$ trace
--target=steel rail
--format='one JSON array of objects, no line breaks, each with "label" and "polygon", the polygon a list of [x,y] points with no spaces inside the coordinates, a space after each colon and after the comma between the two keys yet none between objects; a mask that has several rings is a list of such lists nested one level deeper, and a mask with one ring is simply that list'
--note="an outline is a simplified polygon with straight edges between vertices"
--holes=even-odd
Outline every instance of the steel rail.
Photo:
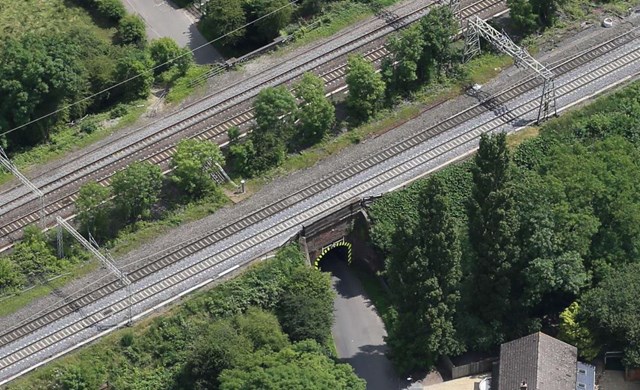
[{"label": "steel rail", "polygon": [[[395,156],[488,110],[485,103],[479,103],[439,124],[430,128],[386,149],[375,156],[365,159],[338,173],[285,198],[280,201],[260,209],[246,217],[241,221],[227,225],[208,235],[183,243],[181,248],[171,248],[153,256],[159,258],[130,272],[129,277],[135,282],[158,270],[174,264],[184,258],[228,237],[245,228],[307,199],[334,185]],[[116,281],[112,281],[56,309],[50,311],[40,317],[0,335],[0,346],[5,345],[23,336],[72,312],[78,307],[83,307],[119,289],[120,285]],[[553,69],[559,74],[564,74],[598,57],[594,52],[604,54],[616,46],[607,45],[618,40],[619,36],[612,40],[604,43],[598,48],[566,61]],[[493,99],[498,103],[510,100],[540,85],[540,81],[534,79],[525,81],[496,95]]]},{"label": "steel rail", "polygon": [[[452,139],[445,140],[408,160],[402,161],[394,161],[394,165],[386,166],[384,171],[378,173],[355,186],[349,186],[341,192],[299,213],[282,220],[275,226],[271,225],[237,243],[228,243],[226,247],[207,257],[196,264],[178,271],[151,285],[144,286],[143,290],[134,292],[134,302],[140,303],[214,266],[231,259],[240,252],[255,245],[260,242],[273,238],[310,219],[327,213],[332,210],[372,189],[377,187],[394,178],[412,171],[437,158],[464,145],[475,143],[482,134],[498,128],[536,110],[537,96],[533,96],[526,101],[511,109],[512,115],[503,114],[492,117],[481,124]],[[60,341],[127,309],[127,304],[125,299],[110,304],[108,308],[102,307],[63,329],[54,331],[40,339],[13,351],[8,358],[0,359],[0,370],[23,360]],[[625,53],[616,59],[588,73],[568,81],[558,88],[559,96],[569,95],[587,84],[606,76],[610,73],[640,59],[640,47],[630,52]],[[393,147],[386,150],[395,155],[401,153]],[[40,344],[35,348],[36,343]]]},{"label": "steel rail", "polygon": [[[42,187],[45,191],[49,188],[69,178],[73,178],[76,190],[69,191],[70,184],[58,187],[49,192],[44,212],[48,215],[64,212],[65,217],[70,214],[78,194],[77,186],[80,181],[86,182],[106,168],[104,167],[91,171],[92,168],[111,158],[112,154],[100,159],[91,164],[73,171]],[[248,98],[223,111],[194,124],[182,132],[197,132],[187,137],[202,139],[216,139],[225,133],[227,129],[234,125],[246,126],[252,121],[252,112],[250,108],[243,110],[226,118],[221,122],[207,125],[205,122],[209,121],[214,117],[222,116],[237,107],[247,103],[252,98]],[[165,134],[165,130],[150,136],[144,139],[154,138],[154,142],[150,142],[143,148],[123,156],[109,165],[122,165],[122,161],[129,160],[148,161],[162,166],[166,169],[177,142],[170,142],[164,145],[157,145],[169,138],[176,138],[180,133],[172,133],[166,138],[156,139]],[[27,225],[34,222],[34,216],[40,217],[34,211],[14,217],[0,226],[0,242],[7,239],[13,235],[19,235],[22,228]],[[338,80],[343,80],[346,73],[346,64],[342,63],[338,66],[328,70],[321,74],[327,85],[335,84]],[[475,14],[480,10],[486,10],[501,4],[500,0],[481,0],[467,6],[462,10],[470,16]],[[372,62],[378,61],[389,52],[382,46],[364,53]],[[12,214],[16,214],[25,208],[33,208],[33,201],[27,201],[8,212]],[[97,178],[100,184],[107,185],[110,177],[116,172],[112,171]],[[24,194],[12,200],[4,207],[28,197],[30,194]],[[434,5],[430,4],[404,17],[410,17]],[[159,150],[152,152],[148,151],[159,146]],[[78,174],[82,171],[88,171],[87,175]],[[57,192],[64,192],[57,196],[53,196]],[[0,250],[8,249],[9,244]],[[204,126],[201,130],[195,126]],[[133,145],[124,149],[133,149]],[[125,153],[121,150],[113,153]]]}]

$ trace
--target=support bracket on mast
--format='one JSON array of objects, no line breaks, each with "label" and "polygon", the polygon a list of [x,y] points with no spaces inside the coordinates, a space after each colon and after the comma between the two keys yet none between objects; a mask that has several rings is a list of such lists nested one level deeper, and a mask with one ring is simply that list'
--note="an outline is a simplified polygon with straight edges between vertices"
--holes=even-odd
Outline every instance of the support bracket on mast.
[{"label": "support bracket on mast", "polygon": [[0,149],[0,165],[4,166],[4,167],[16,177],[35,195],[39,198],[40,204],[40,220],[41,228],[45,229],[45,216],[46,218],[45,209],[45,202],[44,193],[19,171],[16,166],[12,163],[5,152],[1,146]]},{"label": "support bracket on mast", "polygon": [[132,318],[132,305],[131,282],[126,273],[122,272],[115,264],[112,258],[108,255],[104,255],[99,251],[99,247],[91,235],[89,240],[86,239],[66,221],[57,215],[56,220],[57,224],[68,232],[83,246],[90,252],[111,272],[117,276],[126,289],[128,300],[128,321],[130,325]]},{"label": "support bracket on mast", "polygon": [[465,38],[464,61],[467,62],[481,51],[480,44],[480,36],[486,40],[497,49],[513,58],[516,66],[530,69],[534,71],[536,75],[544,80],[544,82],[537,119],[538,123],[545,120],[551,115],[557,115],[557,110],[554,75],[551,71],[533,57],[523,48],[514,43],[505,33],[501,33],[477,16],[469,19],[465,31]]}]

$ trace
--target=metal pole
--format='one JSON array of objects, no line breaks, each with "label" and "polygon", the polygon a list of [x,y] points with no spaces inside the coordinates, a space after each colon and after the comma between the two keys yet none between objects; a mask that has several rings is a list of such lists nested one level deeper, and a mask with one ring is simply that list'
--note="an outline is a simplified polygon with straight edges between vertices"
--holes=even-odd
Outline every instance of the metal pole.
[{"label": "metal pole", "polygon": [[39,197],[40,203],[40,223],[42,228],[45,229],[45,206],[44,193],[38,188],[28,179],[24,176],[10,160],[5,152],[1,146],[0,149],[0,164],[6,168],[10,172],[20,180],[23,184],[29,188],[32,193]]}]

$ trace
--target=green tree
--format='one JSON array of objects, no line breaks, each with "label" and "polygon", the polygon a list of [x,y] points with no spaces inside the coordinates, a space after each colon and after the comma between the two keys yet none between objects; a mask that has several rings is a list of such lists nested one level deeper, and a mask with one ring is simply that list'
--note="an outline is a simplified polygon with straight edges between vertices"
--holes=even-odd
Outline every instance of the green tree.
[{"label": "green tree", "polygon": [[157,75],[171,68],[177,68],[179,75],[184,75],[193,62],[193,54],[186,48],[180,48],[174,40],[170,38],[164,37],[152,41],[149,45],[148,49],[152,60],[155,74]]},{"label": "green tree", "polygon": [[116,173],[113,177],[111,185],[113,189],[114,198],[114,202],[117,208],[122,211],[126,219],[131,220],[149,216],[151,208],[156,202],[160,193],[163,178],[161,169],[157,166],[148,162],[135,162],[123,170]]},{"label": "green tree", "polygon": [[111,22],[116,23],[126,16],[126,10],[121,0],[90,0],[89,3],[92,3],[93,7],[98,11],[101,16],[105,17],[111,21]]},{"label": "green tree", "polygon": [[391,53],[391,57],[385,62],[386,68],[390,68],[392,72],[386,72],[387,76],[387,88],[400,93],[407,92],[417,87],[418,73],[418,68],[420,60],[423,54],[423,48],[425,45],[421,25],[417,24],[409,27],[391,38],[387,44],[388,48]]},{"label": "green tree", "polygon": [[387,259],[386,272],[396,316],[391,327],[387,341],[392,351],[392,359],[400,372],[409,372],[415,369],[433,367],[441,355],[454,355],[463,351],[463,345],[459,342],[454,324],[457,305],[460,299],[459,287],[461,276],[461,252],[456,226],[451,214],[450,202],[445,191],[442,179],[434,177],[420,194],[418,204],[419,220],[415,229],[410,222],[401,225],[396,242],[406,243],[396,247],[391,256]]},{"label": "green tree", "polygon": [[324,83],[322,79],[312,73],[308,72],[303,75],[302,80],[294,87],[295,95],[300,101],[298,112],[299,123],[297,124],[298,128],[295,144],[299,147],[304,147],[312,145],[320,141],[326,133],[335,123],[335,109],[331,102],[326,98],[324,90]]},{"label": "green tree", "polygon": [[598,281],[619,264],[640,261],[640,162],[640,152],[637,147],[620,136],[613,135],[602,140],[585,145],[577,143],[558,147],[554,149],[542,168],[551,176],[564,183],[566,195],[573,209],[581,210],[584,215],[593,215],[597,221],[596,230],[591,238],[590,247],[585,256],[587,268],[594,272],[594,279]]},{"label": "green tree", "polygon": [[507,0],[507,4],[510,9],[510,15],[511,19],[517,28],[524,33],[529,33],[533,31],[538,27],[537,16],[533,9],[532,4],[530,0]]},{"label": "green tree", "polygon": [[421,19],[421,24],[424,42],[422,62],[422,72],[427,72],[434,67],[439,75],[444,69],[449,67],[453,61],[458,55],[458,51],[454,45],[451,38],[457,34],[458,30],[458,23],[454,17],[449,7],[436,7]]},{"label": "green tree", "polygon": [[220,390],[274,390],[287,389],[296,390],[325,389],[348,390],[364,390],[366,386],[365,382],[354,374],[352,367],[347,364],[338,364],[322,353],[322,347],[312,340],[297,343],[274,354],[260,354],[246,360],[239,367],[223,371],[220,377]]},{"label": "green tree", "polygon": [[576,302],[574,302],[564,310],[560,315],[559,333],[557,337],[561,340],[573,345],[578,348],[578,352],[579,356],[587,361],[593,361],[597,356],[600,349],[596,344],[595,337],[584,322],[584,315],[581,311],[580,305]]},{"label": "green tree", "polygon": [[204,10],[204,16],[201,18],[199,26],[204,36],[209,40],[217,39],[215,44],[222,46],[235,46],[244,36],[247,30],[243,27],[246,23],[246,18],[243,6],[243,2],[239,0],[211,0],[206,3]]},{"label": "green tree", "polygon": [[273,314],[257,308],[251,307],[244,313],[233,318],[233,323],[239,333],[247,337],[252,343],[255,350],[264,350],[276,352],[288,346],[289,342],[286,334],[283,333],[277,317]]},{"label": "green tree", "polygon": [[634,263],[623,266],[607,275],[596,287],[585,294],[581,299],[582,305],[581,311],[587,319],[587,323],[598,333],[599,339],[606,343],[608,349],[621,348],[624,352],[623,363],[629,367],[640,367],[640,302],[637,298],[640,294],[640,263]]},{"label": "green tree", "polygon": [[[261,43],[271,40],[279,36],[281,30],[289,24],[293,11],[292,5],[288,5],[288,0],[254,0],[247,3],[251,9],[252,20],[257,20],[252,27],[254,31],[250,36],[255,40]],[[272,14],[259,20],[258,19],[271,13]]]},{"label": "green tree", "polygon": [[4,293],[18,288],[23,285],[25,281],[24,277],[21,273],[19,268],[10,257],[0,257],[0,293]]},{"label": "green tree", "polygon": [[524,33],[533,31],[537,26],[545,28],[553,25],[557,17],[557,13],[561,6],[565,4],[566,0],[508,0],[509,7],[513,7],[510,13],[517,27],[521,28]]},{"label": "green tree", "polygon": [[469,239],[474,255],[474,261],[471,281],[472,291],[469,295],[472,302],[469,306],[487,327],[484,331],[492,333],[486,337],[485,346],[493,345],[502,339],[502,333],[507,326],[506,321],[510,313],[513,276],[517,274],[513,268],[515,263],[519,258],[519,250],[515,236],[518,229],[518,222],[514,207],[514,200],[510,194],[509,156],[504,132],[496,135],[482,135],[472,170],[473,178],[472,192],[469,201]]},{"label": "green tree", "polygon": [[202,334],[194,344],[193,350],[190,354],[185,369],[186,388],[203,389],[218,388],[218,377],[223,370],[239,366],[253,351],[252,341],[244,335],[239,333],[229,320],[221,320],[213,323],[203,330]]},{"label": "green tree", "polygon": [[78,197],[75,202],[77,218],[81,225],[83,230],[87,229],[95,238],[104,237],[109,228],[109,217],[111,209],[109,202],[111,195],[111,189],[103,186],[95,182],[91,182],[84,185],[80,188]]},{"label": "green tree", "polygon": [[293,125],[296,117],[296,101],[294,96],[283,86],[271,88],[264,88],[258,95],[254,105],[256,122],[257,124],[250,135],[250,139],[255,152],[250,160],[250,167],[244,171],[255,173],[280,165],[286,156],[287,146],[291,140],[294,129]]},{"label": "green tree", "polygon": [[[8,38],[3,42],[0,54],[0,125],[0,131],[5,131],[21,125],[61,108],[67,102],[77,100],[86,94],[88,87],[86,70],[80,61],[82,54],[80,48],[68,37],[57,34],[40,34],[30,33],[17,38]],[[31,146],[49,138],[51,131],[59,122],[78,117],[84,113],[89,103],[89,101],[40,120],[20,130],[7,135],[9,147]]]},{"label": "green tree", "polygon": [[334,319],[333,310],[334,293],[332,289],[329,276],[315,269],[303,267],[295,269],[278,305],[278,317],[283,329],[289,336],[292,341],[299,341],[307,339],[313,339],[319,343],[324,344],[329,336]]},{"label": "green tree", "polygon": [[347,102],[351,114],[356,118],[360,120],[367,120],[376,113],[381,106],[384,96],[385,90],[385,86],[380,74],[376,73],[374,67],[360,55],[354,55],[348,58],[348,68],[346,80],[349,90]]},{"label": "green tree", "polygon": [[224,158],[217,144],[207,141],[201,141],[194,139],[186,139],[179,142],[170,165],[174,168],[173,175],[173,179],[184,191],[193,196],[199,197],[210,192],[216,188],[216,184],[211,177],[211,174],[220,170],[216,164],[224,165]]},{"label": "green tree", "polygon": [[129,54],[120,59],[117,63],[115,71],[114,78],[118,83],[124,83],[113,90],[115,97],[121,97],[126,100],[146,99],[148,95],[154,79],[151,69],[153,66],[150,56],[145,52],[130,52]]},{"label": "green tree", "polygon": [[256,153],[251,139],[247,139],[242,143],[230,143],[228,155],[233,172],[237,173],[244,177],[251,177],[256,173],[254,160]]},{"label": "green tree", "polygon": [[137,15],[126,15],[119,21],[118,28],[118,39],[121,44],[126,45],[134,45],[142,47],[146,44],[146,29],[144,21]]},{"label": "green tree", "polygon": [[34,226],[29,226],[25,228],[22,240],[14,246],[14,250],[9,259],[19,267],[23,275],[30,279],[32,279],[37,276],[53,274],[60,271],[61,261],[57,259],[53,252],[53,248],[47,243],[44,235],[38,227]]}]

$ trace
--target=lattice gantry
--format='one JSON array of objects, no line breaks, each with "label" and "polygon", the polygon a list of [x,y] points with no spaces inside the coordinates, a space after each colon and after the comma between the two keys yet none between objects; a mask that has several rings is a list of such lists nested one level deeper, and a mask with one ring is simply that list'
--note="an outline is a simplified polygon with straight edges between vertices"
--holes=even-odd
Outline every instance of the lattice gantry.
[{"label": "lattice gantry", "polygon": [[480,37],[482,37],[499,50],[507,54],[513,58],[516,66],[529,68],[535,72],[537,76],[542,78],[544,81],[543,91],[541,97],[537,120],[538,123],[546,119],[551,115],[557,115],[557,109],[554,77],[553,73],[529,54],[525,49],[518,46],[505,34],[498,31],[492,27],[485,21],[476,16],[468,20],[465,32],[465,38],[464,61],[467,62],[480,51]]}]

